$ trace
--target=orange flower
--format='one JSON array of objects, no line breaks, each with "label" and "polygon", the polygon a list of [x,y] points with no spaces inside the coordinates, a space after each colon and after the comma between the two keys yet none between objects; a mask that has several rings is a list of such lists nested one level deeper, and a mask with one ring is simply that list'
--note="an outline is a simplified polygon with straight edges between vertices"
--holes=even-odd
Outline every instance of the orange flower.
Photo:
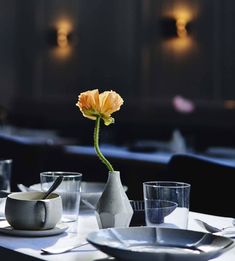
[{"label": "orange flower", "polygon": [[94,89],[96,90],[87,91],[80,94],[78,98],[78,102],[76,104],[82,112],[83,116],[88,118],[92,120],[96,120],[97,117],[101,117],[104,121],[105,125],[108,125],[114,122],[114,118],[110,117],[112,113],[118,111],[123,103],[123,100],[119,94],[114,91],[106,91],[102,93],[99,94],[99,93],[98,89]]},{"label": "orange flower", "polygon": [[95,121],[94,136],[94,147],[97,154],[100,159],[106,166],[110,171],[114,171],[113,167],[109,161],[105,157],[102,153],[99,148],[99,137],[100,123],[100,119],[103,119],[106,126],[114,122],[114,120],[111,116],[112,112],[118,111],[123,103],[123,100],[119,94],[114,91],[106,91],[100,94],[97,88],[93,90],[87,91],[80,94],[77,101],[76,106],[78,106],[84,117],[88,118]]}]

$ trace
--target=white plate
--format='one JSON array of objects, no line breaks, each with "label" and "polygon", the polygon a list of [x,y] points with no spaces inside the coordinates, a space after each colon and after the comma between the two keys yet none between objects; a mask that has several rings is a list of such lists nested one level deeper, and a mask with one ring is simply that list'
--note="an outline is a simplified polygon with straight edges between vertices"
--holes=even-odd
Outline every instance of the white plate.
[{"label": "white plate", "polygon": [[[57,226],[52,229],[44,230],[21,230],[15,229],[9,225],[6,221],[2,221],[1,223],[0,221],[0,233],[2,233],[15,236],[34,237],[38,237],[51,236],[57,235],[62,233],[65,232],[68,227],[67,225],[60,223],[62,224],[55,225]],[[6,226],[3,226],[3,224],[5,225],[6,223]]]},{"label": "white plate", "polygon": [[[81,182],[81,200],[84,199],[90,203],[91,205],[96,206],[97,203],[104,189],[105,183],[99,182]],[[29,189],[35,191],[41,191],[41,185],[40,183],[29,186]],[[125,191],[127,191],[127,186],[123,186]],[[87,207],[84,204],[81,204],[82,208]]]},{"label": "white plate", "polygon": [[118,228],[104,229],[88,234],[87,241],[100,250],[111,256],[125,260],[146,261],[158,260],[165,261],[180,261],[207,260],[215,257],[234,246],[233,240],[228,238],[207,233],[179,229],[147,227],[131,227],[127,228]]}]

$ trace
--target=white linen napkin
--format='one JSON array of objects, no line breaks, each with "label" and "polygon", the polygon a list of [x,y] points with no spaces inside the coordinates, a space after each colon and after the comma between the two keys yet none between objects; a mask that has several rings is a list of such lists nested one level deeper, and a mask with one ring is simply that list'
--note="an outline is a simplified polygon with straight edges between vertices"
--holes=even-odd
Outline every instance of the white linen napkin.
[{"label": "white linen napkin", "polygon": [[0,220],[5,219],[5,208],[6,198],[0,198]]}]

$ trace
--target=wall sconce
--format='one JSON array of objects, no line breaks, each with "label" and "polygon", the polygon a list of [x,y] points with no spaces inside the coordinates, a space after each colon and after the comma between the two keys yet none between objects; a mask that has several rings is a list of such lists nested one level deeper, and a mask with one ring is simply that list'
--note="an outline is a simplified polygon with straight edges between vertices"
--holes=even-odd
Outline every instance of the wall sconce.
[{"label": "wall sconce", "polygon": [[187,36],[191,31],[191,23],[189,23],[186,19],[182,18],[178,17],[180,18],[163,18],[160,22],[161,33],[163,37],[168,38],[172,38],[176,37],[183,38]]},{"label": "wall sconce", "polygon": [[57,37],[56,42],[57,40],[57,46],[61,48],[65,48],[68,47],[69,43],[71,40],[71,33],[69,33],[65,30],[63,28],[59,28],[57,31]]},{"label": "wall sconce", "polygon": [[71,45],[73,41],[73,37],[72,32],[69,32],[63,28],[54,29],[53,27],[53,29],[49,29],[47,35],[47,41],[49,45],[53,47],[66,48],[70,45]]},{"label": "wall sconce", "polygon": [[193,25],[197,18],[198,13],[198,9],[196,5],[188,3],[187,5],[182,3],[180,3],[185,1],[177,1],[180,2],[170,8],[163,10],[161,20],[159,21],[160,35],[163,39],[162,40],[161,45],[163,49],[166,54],[172,57],[177,57],[176,59],[185,57],[185,58],[196,53],[198,49],[197,43],[190,33],[194,31]]},{"label": "wall sconce", "polygon": [[74,23],[69,18],[65,18],[61,17],[54,21],[54,22],[47,32],[46,33],[47,44],[49,45],[49,55],[55,59],[63,61],[71,57],[72,54],[75,50],[74,46],[77,44],[77,39],[78,41],[77,35],[74,29]]}]

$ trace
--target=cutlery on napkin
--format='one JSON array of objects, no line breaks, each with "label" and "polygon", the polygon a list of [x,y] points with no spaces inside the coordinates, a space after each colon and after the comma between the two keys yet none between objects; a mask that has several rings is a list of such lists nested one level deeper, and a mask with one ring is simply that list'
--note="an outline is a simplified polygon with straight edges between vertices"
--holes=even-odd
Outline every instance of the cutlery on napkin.
[{"label": "cutlery on napkin", "polygon": [[30,190],[29,187],[26,186],[22,184],[17,184],[18,189],[23,192],[26,192]]},{"label": "cutlery on napkin", "polygon": [[233,220],[232,225],[227,227],[219,228],[216,227],[211,225],[206,222],[199,219],[194,219],[197,223],[199,225],[208,232],[218,235],[230,237],[235,237],[235,220]]},{"label": "cutlery on napkin", "polygon": [[77,238],[74,240],[68,239],[60,241],[59,241],[55,244],[49,247],[43,248],[41,248],[41,251],[47,254],[59,254],[67,252],[72,250],[83,246],[89,244],[86,239],[82,239],[78,240]]},{"label": "cutlery on napkin", "polygon": [[8,192],[0,191],[0,220],[5,220],[5,208],[6,198],[9,193]]}]

